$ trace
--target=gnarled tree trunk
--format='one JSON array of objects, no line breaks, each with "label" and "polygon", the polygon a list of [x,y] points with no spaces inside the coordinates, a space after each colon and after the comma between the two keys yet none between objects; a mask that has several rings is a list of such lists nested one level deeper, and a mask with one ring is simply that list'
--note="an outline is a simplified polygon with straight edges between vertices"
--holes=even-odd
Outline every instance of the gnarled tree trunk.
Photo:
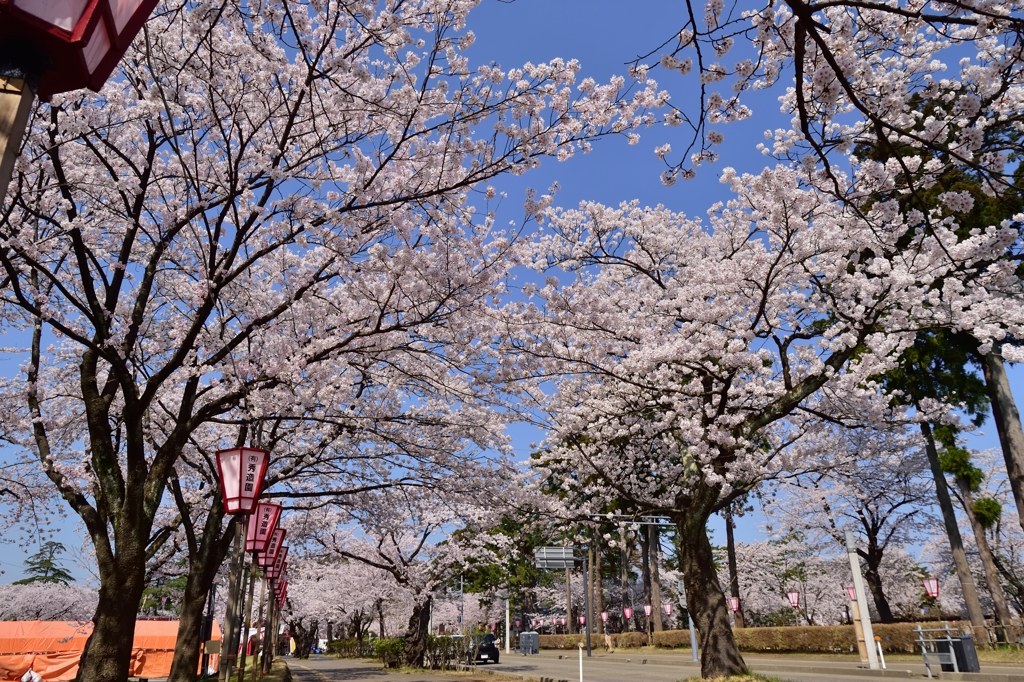
[{"label": "gnarled tree trunk", "polygon": [[432,602],[431,595],[416,595],[412,614],[404,637],[405,643],[405,665],[413,667],[423,667]]},{"label": "gnarled tree trunk", "polygon": [[680,509],[674,515],[680,538],[681,555],[680,559],[686,594],[687,608],[698,630],[701,660],[701,676],[705,678],[715,678],[746,673],[746,667],[735,640],[729,622],[726,598],[720,587],[712,548],[707,535],[706,526],[712,506],[718,495],[717,490],[701,489],[697,495],[704,498],[705,504],[695,504],[684,510]]}]

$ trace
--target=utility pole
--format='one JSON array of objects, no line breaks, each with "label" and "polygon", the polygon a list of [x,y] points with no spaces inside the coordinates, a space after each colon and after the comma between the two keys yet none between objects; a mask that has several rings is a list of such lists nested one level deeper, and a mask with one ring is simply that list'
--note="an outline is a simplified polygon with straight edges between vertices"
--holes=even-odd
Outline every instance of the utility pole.
[{"label": "utility pole", "polygon": [[854,537],[851,531],[847,529],[845,533],[846,544],[851,567],[856,595],[857,608],[854,615],[860,620],[866,647],[869,668],[873,670],[880,669],[866,597],[866,593]]}]

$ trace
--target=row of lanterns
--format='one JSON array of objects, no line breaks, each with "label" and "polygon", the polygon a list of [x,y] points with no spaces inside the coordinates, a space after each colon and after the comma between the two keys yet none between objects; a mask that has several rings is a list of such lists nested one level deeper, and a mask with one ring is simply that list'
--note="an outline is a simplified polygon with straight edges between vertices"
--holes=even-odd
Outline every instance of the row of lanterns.
[{"label": "row of lanterns", "polygon": [[[553,618],[549,621],[542,619],[530,619],[531,626],[535,628],[549,626],[564,626],[568,623],[565,617]],[[672,616],[673,608],[669,602],[662,605],[662,612],[667,616]],[[634,613],[634,609],[630,607],[623,608],[623,615],[626,620],[632,619]],[[599,614],[602,622],[607,623],[611,616],[610,612],[604,611]],[[649,617],[653,614],[653,607],[649,604],[642,606],[646,616]],[[586,616],[580,615],[578,619],[580,625],[586,625]],[[515,620],[515,628],[519,628],[521,624],[521,620]]]},{"label": "row of lanterns", "polygon": [[[939,594],[939,578],[930,577],[922,580],[927,596],[931,598],[937,598]],[[549,626],[566,626],[567,620],[564,616],[560,618],[552,618],[550,622],[540,619],[530,619],[531,626],[535,628]],[[790,606],[795,609],[799,608],[800,598],[800,592],[796,590],[791,590],[786,593]],[[727,597],[727,604],[730,611],[738,613],[740,606],[740,600],[736,597]],[[845,588],[851,601],[856,601],[857,597],[855,587],[849,586]],[[626,620],[632,619],[634,611],[631,607],[625,607],[622,614]],[[669,602],[662,605],[662,609],[666,616],[671,616],[673,608]],[[650,604],[644,604],[643,609],[647,617],[651,616],[653,609]],[[602,622],[607,623],[610,617],[610,612],[604,611],[600,614]],[[578,617],[580,625],[585,625],[586,617],[582,615]],[[520,627],[522,621],[515,620],[516,629]]]},{"label": "row of lanterns", "polygon": [[[244,552],[251,553],[254,567],[262,571],[265,579],[265,589],[272,596],[278,612],[283,608],[287,598],[288,577],[287,570],[288,547],[285,541],[287,532],[280,524],[282,509],[281,505],[259,501],[269,463],[270,452],[258,448],[240,447],[217,451],[216,457],[224,507],[226,512],[246,519]],[[250,587],[250,600],[243,626],[245,644],[242,648],[242,671],[245,665],[245,654],[248,644],[252,591]],[[242,610],[242,573],[236,577],[236,607]],[[270,623],[276,622],[277,612],[272,619],[269,608],[263,646],[267,647],[271,631]],[[263,620],[261,595],[260,620]],[[241,573],[242,561],[237,566]]]},{"label": "row of lanterns", "polygon": [[[937,598],[939,594],[939,582],[938,578],[932,577],[922,579],[922,583],[926,593],[929,598]],[[800,592],[797,590],[791,590],[786,592],[787,599],[791,607],[795,609],[799,608],[800,600]],[[727,600],[729,610],[733,612],[739,611],[739,598],[730,596]],[[857,601],[856,587],[848,585],[845,589],[850,600]]]}]

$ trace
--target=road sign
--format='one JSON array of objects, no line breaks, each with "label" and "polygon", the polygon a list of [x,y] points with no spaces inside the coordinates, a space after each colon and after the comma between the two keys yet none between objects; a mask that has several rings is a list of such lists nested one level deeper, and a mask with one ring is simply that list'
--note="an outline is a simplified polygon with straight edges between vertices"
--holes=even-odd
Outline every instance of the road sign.
[{"label": "road sign", "polygon": [[572,547],[540,547],[535,550],[535,564],[537,568],[544,569],[562,569],[574,567],[580,560],[576,558]]}]

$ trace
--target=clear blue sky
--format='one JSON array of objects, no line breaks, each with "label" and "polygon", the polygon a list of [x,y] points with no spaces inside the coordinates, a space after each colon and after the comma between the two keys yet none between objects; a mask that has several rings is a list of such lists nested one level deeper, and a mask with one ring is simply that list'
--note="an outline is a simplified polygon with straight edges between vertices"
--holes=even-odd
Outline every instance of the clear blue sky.
[{"label": "clear blue sky", "polygon": [[[681,25],[683,5],[676,0],[516,0],[512,2],[486,0],[470,15],[469,26],[478,38],[467,54],[474,64],[496,62],[507,68],[558,57],[579,59],[583,67],[579,78],[590,76],[603,83],[615,74],[627,76],[627,63],[640,54],[645,54],[675,33]],[[653,147],[668,141],[681,148],[682,131],[661,126],[641,131],[641,142],[629,147],[623,138],[600,141],[590,155],[579,155],[564,163],[550,161],[521,177],[505,177],[491,184],[509,195],[502,209],[504,221],[520,219],[522,199],[527,186],[543,191],[556,179],[562,188],[555,203],[570,207],[585,199],[611,204],[636,198],[644,204],[663,204],[674,210],[701,216],[712,202],[729,197],[725,189],[718,181],[718,173],[725,164],[740,171],[757,172],[770,162],[755,149],[766,129],[787,125],[787,118],[778,112],[777,90],[758,93],[745,102],[755,111],[752,119],[722,127],[727,142],[718,148],[723,158],[714,166],[704,168],[695,180],[680,182],[668,189],[657,180],[664,166],[653,154]],[[680,103],[693,94],[694,80],[655,70],[650,75]],[[19,579],[25,553],[10,545],[0,545],[0,583]],[[543,438],[534,428],[511,426],[517,458],[526,459],[532,443]],[[740,520],[737,531],[738,539],[748,541],[760,537],[758,513]],[[991,423],[984,426],[981,435],[970,436],[970,446],[980,449],[999,446]],[[1024,396],[1024,369],[1010,369],[1015,395]],[[81,542],[68,520],[61,538],[68,546]],[[0,373],[8,375],[18,371],[15,362],[0,366]],[[712,523],[716,539],[724,539],[724,527]],[[16,339],[4,338],[0,345],[17,346]],[[75,567],[76,579],[85,580],[85,573]]]}]

